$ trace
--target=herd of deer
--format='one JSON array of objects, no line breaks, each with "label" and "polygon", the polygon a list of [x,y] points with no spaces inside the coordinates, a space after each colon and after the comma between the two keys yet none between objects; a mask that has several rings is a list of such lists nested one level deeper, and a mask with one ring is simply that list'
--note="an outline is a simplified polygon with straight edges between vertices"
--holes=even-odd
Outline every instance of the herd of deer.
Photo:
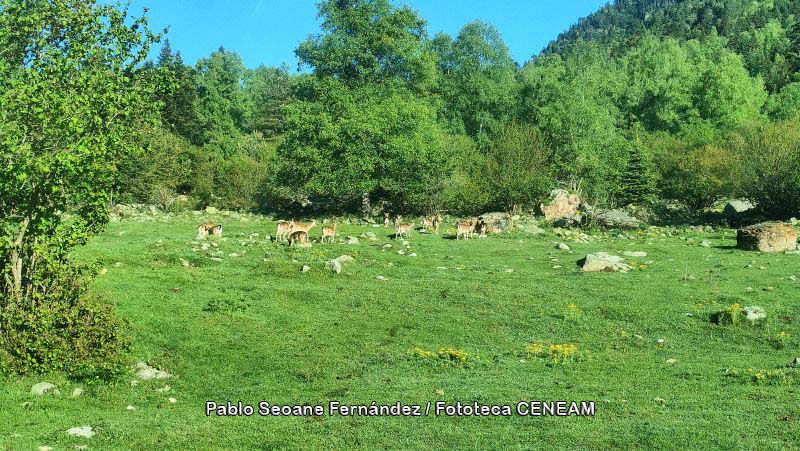
[{"label": "herd of deer", "polygon": [[[276,241],[281,242],[288,241],[291,246],[298,244],[305,244],[309,242],[309,231],[317,225],[316,220],[307,223],[290,220],[292,221],[278,220],[276,234]],[[468,219],[456,223],[456,240],[472,238],[476,232],[485,238],[488,228],[487,223],[481,219]],[[410,232],[414,229],[415,223],[403,222],[402,216],[398,215],[391,221],[389,213],[384,213],[384,228],[388,228],[393,222],[395,229],[395,239],[404,238],[408,239]],[[203,239],[209,236],[222,236],[222,226],[214,223],[210,222],[199,225],[197,229],[197,239]],[[427,231],[431,230],[438,235],[443,220],[440,214],[433,216],[423,217],[421,230]],[[333,243],[336,236],[337,223],[322,227],[321,243]]]}]

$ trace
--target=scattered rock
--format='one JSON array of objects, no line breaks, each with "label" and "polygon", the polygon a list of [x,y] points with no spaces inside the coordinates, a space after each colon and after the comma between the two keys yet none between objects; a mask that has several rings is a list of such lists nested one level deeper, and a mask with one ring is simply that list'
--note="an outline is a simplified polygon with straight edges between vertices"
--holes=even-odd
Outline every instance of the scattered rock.
[{"label": "scattered rock", "polygon": [[53,384],[48,382],[41,382],[34,385],[30,390],[30,394],[35,395],[43,395],[52,390],[55,395],[57,390],[54,390],[57,387]]},{"label": "scattered rock", "polygon": [[626,212],[621,210],[606,210],[593,214],[593,220],[600,225],[609,228],[633,228],[637,227],[642,223],[637,219]]},{"label": "scattered rock", "polygon": [[191,266],[190,262],[182,258],[179,258],[180,262],[183,267],[189,267]]},{"label": "scattered rock", "polygon": [[171,404],[175,404],[177,403],[177,399],[173,397],[169,397],[171,398],[168,398],[168,400]]},{"label": "scattered rock", "polygon": [[655,398],[654,401],[657,404],[662,406],[666,405],[666,400],[662,398]]},{"label": "scattered rock", "polygon": [[699,246],[707,248],[711,247],[711,242],[708,240],[702,240]]},{"label": "scattered rock", "polygon": [[413,253],[408,254],[409,257],[417,257],[417,254],[412,252]]},{"label": "scattered rock", "polygon": [[393,247],[392,244],[388,244],[388,243],[382,246],[383,251],[384,250],[388,250],[392,248]]},{"label": "scattered rock", "polygon": [[52,451],[53,449],[53,448],[49,446],[44,445],[42,446],[38,446],[37,449],[39,451]]},{"label": "scattered rock", "polygon": [[623,255],[627,257],[638,258],[645,257],[647,256],[646,252],[640,251],[625,251],[627,252],[623,252]]},{"label": "scattered rock", "polygon": [[386,281],[387,279],[387,278],[381,275],[379,275],[375,278],[378,280],[382,281]]},{"label": "scattered rock", "polygon": [[352,245],[357,245],[359,244],[359,240],[357,237],[349,236],[348,236],[345,244]]},{"label": "scattered rock", "polygon": [[348,255],[342,255],[338,257],[334,260],[341,262],[339,263],[343,263],[354,262],[355,260],[352,256]]},{"label": "scattered rock", "polygon": [[145,363],[140,361],[136,365],[137,372],[136,373],[136,377],[142,380],[163,379],[169,378],[172,376],[165,371],[159,370],[150,366]]},{"label": "scattered rock", "polygon": [[128,411],[133,411],[137,409],[134,406],[130,405],[128,405],[127,408]]},{"label": "scattered rock", "polygon": [[376,234],[374,232],[370,231],[369,231],[365,233],[365,236],[371,239],[373,238],[377,238]]},{"label": "scattered rock", "polygon": [[170,391],[171,389],[170,385],[164,385],[166,386],[156,389],[156,392],[162,393],[166,393]]},{"label": "scattered rock", "polygon": [[332,272],[339,274],[342,272],[342,266],[341,262],[335,259],[334,260],[330,260],[326,262],[326,268]]},{"label": "scattered rock", "polygon": [[302,269],[301,267],[301,272],[304,273],[309,272],[311,269],[311,267],[307,265],[303,265]]},{"label": "scattered rock", "polygon": [[741,249],[750,250],[758,250],[762,252],[777,252],[790,251],[797,248],[798,233],[790,224],[775,222],[767,222],[757,224],[741,229],[737,232],[737,247]]},{"label": "scattered rock", "polygon": [[604,252],[600,252],[593,254],[589,254],[577,263],[579,264],[585,272],[626,272],[632,269],[632,267],[624,262],[622,257],[611,255]]},{"label": "scattered rock", "polygon": [[97,434],[93,431],[91,426],[82,426],[80,427],[74,427],[67,430],[67,434],[72,435],[70,436],[90,438]]},{"label": "scattered rock", "polygon": [[218,213],[218,209],[214,207],[210,206],[208,206],[205,208],[205,212],[210,214],[214,214]]},{"label": "scattered rock", "polygon": [[71,397],[74,398],[81,396],[83,392],[83,389],[79,387],[76,387],[72,392]]},{"label": "scattered rock", "polygon": [[751,306],[741,309],[748,321],[753,322],[766,318],[766,312],[762,307],[758,306]]},{"label": "scattered rock", "polygon": [[797,368],[800,368],[800,356],[799,356],[795,358],[792,365]]},{"label": "scattered rock", "polygon": [[666,364],[671,365],[673,365],[677,363],[677,360],[673,358],[670,358],[666,360]]},{"label": "scattered rock", "polygon": [[123,265],[123,263],[118,261],[119,262],[115,262],[113,266],[117,268],[122,267]]},{"label": "scattered rock", "polygon": [[562,242],[556,245],[556,248],[560,250],[569,251],[571,250],[569,246],[566,244]]}]

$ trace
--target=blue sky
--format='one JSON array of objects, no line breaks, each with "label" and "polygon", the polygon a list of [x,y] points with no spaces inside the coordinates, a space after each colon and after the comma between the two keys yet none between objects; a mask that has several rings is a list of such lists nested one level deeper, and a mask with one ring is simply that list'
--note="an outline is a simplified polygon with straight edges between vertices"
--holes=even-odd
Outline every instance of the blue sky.
[{"label": "blue sky", "polygon": [[[140,15],[143,7],[148,7],[151,24],[155,30],[170,26],[168,35],[174,50],[180,50],[186,62],[192,64],[221,45],[240,54],[248,67],[255,67],[263,63],[272,67],[286,62],[292,71],[296,70],[297,62],[293,52],[299,42],[319,29],[315,0],[132,0],[130,13]],[[480,19],[492,23],[499,29],[515,60],[522,63],[541,50],[553,39],[577,20],[600,8],[607,0],[394,0],[415,8],[428,23],[428,31],[431,36],[441,31],[455,36],[462,26],[471,20]]]}]

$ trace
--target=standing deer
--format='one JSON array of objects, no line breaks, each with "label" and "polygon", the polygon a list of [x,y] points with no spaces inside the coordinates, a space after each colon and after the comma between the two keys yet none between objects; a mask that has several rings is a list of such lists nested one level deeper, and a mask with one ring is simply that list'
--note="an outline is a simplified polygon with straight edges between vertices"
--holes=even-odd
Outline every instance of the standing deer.
[{"label": "standing deer", "polygon": [[456,236],[456,241],[461,237],[467,239],[471,238],[475,228],[475,221],[471,219],[456,223],[456,228],[457,231]]},{"label": "standing deer", "polygon": [[276,237],[276,241],[285,241],[291,230],[294,224],[294,221],[290,221],[288,222],[280,219],[277,223]]},{"label": "standing deer", "polygon": [[389,218],[390,214],[388,212],[384,212],[384,220],[383,225],[384,223],[384,228],[388,228],[390,223],[390,219]]},{"label": "standing deer", "polygon": [[309,237],[307,232],[300,230],[292,232],[289,236],[290,247],[295,245],[295,243],[304,244],[308,244],[308,237]]},{"label": "standing deer", "polygon": [[322,232],[322,243],[328,242],[333,243],[336,235],[336,231],[337,225],[335,222],[332,226],[327,226],[323,227]]},{"label": "standing deer", "polygon": [[395,228],[395,239],[398,239],[400,237],[404,237],[408,240],[410,236],[410,232],[414,227],[414,223],[404,223],[397,221]]}]

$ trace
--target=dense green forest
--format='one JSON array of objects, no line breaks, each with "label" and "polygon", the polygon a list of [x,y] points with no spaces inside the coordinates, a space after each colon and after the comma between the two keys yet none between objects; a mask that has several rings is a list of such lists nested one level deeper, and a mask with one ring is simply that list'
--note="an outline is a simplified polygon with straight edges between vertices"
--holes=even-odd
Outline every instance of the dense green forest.
[{"label": "dense green forest", "polygon": [[[799,215],[796,118],[800,108],[800,4],[791,1],[703,0],[619,0],[581,21],[520,67],[512,58],[497,29],[481,20],[466,24],[457,36],[427,34],[426,22],[414,10],[383,0],[320,3],[321,33],[301,43],[296,51],[302,73],[293,76],[287,67],[246,69],[237,53],[221,48],[191,67],[165,42],[157,62],[143,65],[138,76],[158,85],[154,102],[162,102],[162,126],[150,129],[139,138],[149,151],[125,163],[117,188],[123,200],[172,204],[172,195],[190,195],[189,206],[276,210],[284,208],[354,210],[365,197],[399,211],[446,210],[472,214],[486,209],[533,208],[554,187],[581,186],[587,202],[604,206],[640,205],[654,209],[668,200],[694,212],[727,197],[746,197],[758,202],[769,216]],[[526,170],[529,176],[504,178],[500,168]]]}]

